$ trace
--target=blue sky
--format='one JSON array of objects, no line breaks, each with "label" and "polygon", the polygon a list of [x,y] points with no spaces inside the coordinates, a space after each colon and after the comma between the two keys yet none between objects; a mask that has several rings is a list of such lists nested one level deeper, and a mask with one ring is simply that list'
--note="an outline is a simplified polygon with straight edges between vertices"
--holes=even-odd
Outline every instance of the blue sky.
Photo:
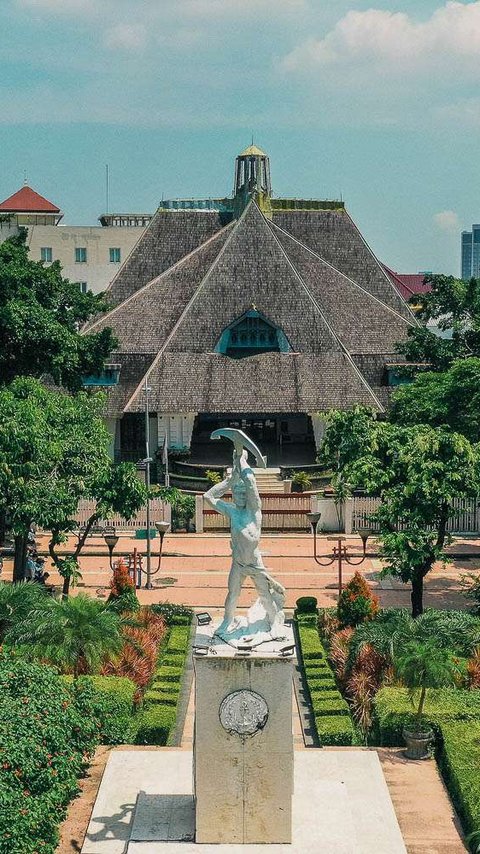
[{"label": "blue sky", "polygon": [[399,271],[435,270],[459,274],[459,231],[480,219],[479,172],[480,87],[480,1],[396,0],[151,0],[5,0],[0,5],[0,198],[4,198],[21,186],[25,169],[30,184],[64,209],[66,224],[93,224],[105,207],[105,163],[110,164],[110,209],[152,211],[162,196],[216,196],[231,191],[234,157],[253,137],[270,154],[275,194],[325,198],[342,196],[368,242],[383,261]]}]

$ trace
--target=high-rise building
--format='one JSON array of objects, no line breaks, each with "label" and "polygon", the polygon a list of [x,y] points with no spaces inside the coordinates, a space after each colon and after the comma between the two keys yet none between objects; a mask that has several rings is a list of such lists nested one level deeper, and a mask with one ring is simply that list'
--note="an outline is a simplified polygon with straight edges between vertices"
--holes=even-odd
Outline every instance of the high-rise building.
[{"label": "high-rise building", "polygon": [[461,235],[461,278],[468,281],[472,276],[476,278],[480,277],[480,224],[472,224],[472,231],[463,231]]}]

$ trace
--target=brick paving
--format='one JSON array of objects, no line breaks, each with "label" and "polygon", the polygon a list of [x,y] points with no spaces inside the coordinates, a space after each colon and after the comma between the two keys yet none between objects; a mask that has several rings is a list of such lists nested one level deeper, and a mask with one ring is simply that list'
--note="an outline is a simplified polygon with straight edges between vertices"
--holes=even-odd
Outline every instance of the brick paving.
[{"label": "brick paving", "polygon": [[[230,544],[228,535],[208,534],[168,534],[165,539],[160,573],[153,576],[154,589],[150,591],[138,590],[141,603],[173,602],[203,608],[221,607],[225,597],[230,561]],[[262,539],[261,547],[267,567],[285,585],[287,592],[286,606],[291,609],[300,595],[316,595],[320,606],[334,605],[337,595],[337,566],[320,567],[312,560],[312,538],[305,534],[283,534],[275,535],[267,533]],[[460,576],[466,572],[480,572],[480,540],[460,538],[449,549],[456,556],[446,565],[438,563],[426,579],[424,603],[428,606],[450,608],[465,608],[467,603],[461,589]],[[111,575],[106,547],[101,537],[91,537],[80,560],[83,580],[77,591],[83,590],[91,595],[105,595]],[[372,553],[358,569],[371,584],[380,599],[382,606],[409,606],[410,587],[393,578],[378,578],[382,563],[375,555],[376,545],[373,539],[368,546]],[[117,556],[132,553],[134,548],[144,556],[147,542],[122,534],[115,552]],[[240,602],[241,607],[249,606],[255,594],[250,585],[243,590]],[[319,554],[328,554],[334,544],[322,536],[319,540]],[[152,541],[152,570],[158,566],[158,539]],[[359,553],[360,543],[357,537],[349,537],[347,541],[353,555]],[[356,568],[344,565],[344,582],[351,578]],[[7,557],[3,577],[7,579],[11,577],[12,563]],[[61,579],[49,565],[52,584],[60,585]],[[46,553],[47,537],[38,537],[39,550]],[[72,549],[75,541],[72,536],[65,549]]]}]

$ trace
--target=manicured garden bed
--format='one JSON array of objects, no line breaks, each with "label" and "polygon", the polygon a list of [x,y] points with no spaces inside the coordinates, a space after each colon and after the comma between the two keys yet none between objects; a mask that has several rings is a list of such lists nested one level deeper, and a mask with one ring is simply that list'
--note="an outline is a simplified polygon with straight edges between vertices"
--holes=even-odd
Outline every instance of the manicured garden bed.
[{"label": "manicured garden bed", "polygon": [[175,729],[183,679],[190,640],[191,622],[187,615],[179,615],[179,626],[173,617],[164,646],[152,679],[144,695],[142,707],[135,719],[135,743],[140,744],[165,745],[171,743]]},{"label": "manicured garden bed", "polygon": [[333,673],[328,663],[324,648],[321,642],[316,625],[316,617],[304,616],[297,613],[296,618],[297,634],[299,642],[299,653],[303,666],[313,711],[318,739],[320,746],[335,745],[351,745],[354,739],[354,729],[348,706],[337,687]]}]

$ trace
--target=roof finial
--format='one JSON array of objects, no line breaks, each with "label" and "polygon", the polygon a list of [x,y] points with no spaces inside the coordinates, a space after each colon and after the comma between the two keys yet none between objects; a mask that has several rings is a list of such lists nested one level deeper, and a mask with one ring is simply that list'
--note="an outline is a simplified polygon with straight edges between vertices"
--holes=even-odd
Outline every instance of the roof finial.
[{"label": "roof finial", "polygon": [[251,144],[253,147],[254,143],[254,134],[252,130],[251,140]]},{"label": "roof finial", "polygon": [[24,170],[24,186],[27,186],[27,172],[28,171]]}]

